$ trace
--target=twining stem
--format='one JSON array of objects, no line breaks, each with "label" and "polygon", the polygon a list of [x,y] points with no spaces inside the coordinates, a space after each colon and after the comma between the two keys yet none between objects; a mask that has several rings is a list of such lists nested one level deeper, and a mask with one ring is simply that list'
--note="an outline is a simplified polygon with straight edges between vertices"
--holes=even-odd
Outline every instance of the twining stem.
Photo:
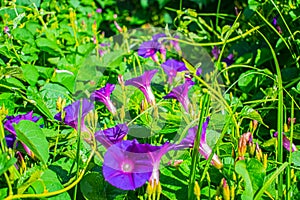
[{"label": "twining stem", "polygon": [[199,157],[199,151],[200,139],[202,131],[202,125],[204,122],[208,112],[210,103],[210,97],[208,93],[205,93],[200,100],[200,114],[198,128],[196,136],[192,153],[192,159],[190,175],[189,179],[188,194],[188,199],[194,199],[194,187],[196,176],[196,168]]},{"label": "twining stem", "polygon": [[[272,46],[266,37],[258,30],[257,31],[263,38],[268,45],[272,54],[274,62],[276,69],[277,78],[278,92],[278,97],[277,116],[277,127],[278,135],[277,139],[278,143],[277,156],[277,162],[282,164],[283,160],[283,138],[282,134],[283,130],[283,89],[281,72],[277,57],[275,52]],[[279,173],[278,188],[278,197],[280,200],[283,196],[283,173]],[[263,16],[260,17],[264,18]]]},{"label": "twining stem", "polygon": [[164,39],[171,40],[178,41],[178,42],[190,45],[197,46],[215,46],[224,45],[222,44],[233,42],[240,39],[245,37],[255,31],[261,28],[261,26],[258,26],[254,27],[250,30],[242,34],[235,37],[229,39],[225,41],[218,42],[206,43],[201,43],[191,42],[184,40],[179,39],[171,37],[167,37]]}]

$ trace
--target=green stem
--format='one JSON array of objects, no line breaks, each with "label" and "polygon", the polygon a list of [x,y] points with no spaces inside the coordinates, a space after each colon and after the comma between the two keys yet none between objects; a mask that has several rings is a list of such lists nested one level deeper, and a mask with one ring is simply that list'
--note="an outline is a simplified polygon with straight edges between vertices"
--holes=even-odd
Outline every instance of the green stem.
[{"label": "green stem", "polygon": [[[81,127],[82,111],[82,100],[80,100],[80,106],[79,110],[78,119],[77,124],[78,122],[77,129],[77,143],[76,158],[77,164],[76,179],[78,178],[79,172],[79,167],[81,163],[80,162],[80,148],[81,144],[80,146],[81,138]],[[76,200],[77,198],[76,199],[77,193],[77,189],[78,185],[76,184],[75,186],[73,199]]]},{"label": "green stem", "polygon": [[199,154],[198,150],[199,152],[200,139],[202,131],[202,125],[205,120],[205,118],[207,115],[209,109],[210,101],[210,97],[208,93],[205,93],[200,100],[200,114],[198,128],[194,144],[192,155],[192,163],[189,180],[188,193],[188,199],[194,199],[194,185],[196,177],[195,178],[196,172],[196,166],[198,162]]},{"label": "green stem", "polygon": [[[272,46],[266,37],[258,30],[257,29],[258,32],[263,38],[268,45],[272,54],[274,61],[274,65],[275,63],[277,77],[278,93],[277,120],[277,128],[278,134],[277,141],[278,139],[277,160],[280,163],[284,162],[283,161],[283,138],[282,134],[283,130],[283,89],[281,72],[277,57],[275,52]],[[282,200],[283,194],[283,174],[282,172],[279,176],[278,187],[278,198]],[[263,16],[260,17],[264,18]]]},{"label": "green stem", "polygon": [[291,116],[290,133],[290,147],[289,160],[289,164],[287,168],[287,177],[286,182],[287,180],[286,198],[287,200],[291,200],[291,189],[292,191],[291,182],[292,178],[291,173],[292,153],[293,136],[294,130],[294,124],[293,120],[294,116],[294,99],[292,99],[291,106]]},{"label": "green stem", "polygon": [[[290,163],[286,162],[282,164],[272,175],[267,181],[265,181],[262,187],[257,194],[254,199],[255,200],[260,200],[262,195],[263,195],[263,194],[268,188],[278,175],[282,174],[284,170],[289,164]],[[277,198],[280,199],[282,198]],[[280,135],[279,133],[278,135]]]}]

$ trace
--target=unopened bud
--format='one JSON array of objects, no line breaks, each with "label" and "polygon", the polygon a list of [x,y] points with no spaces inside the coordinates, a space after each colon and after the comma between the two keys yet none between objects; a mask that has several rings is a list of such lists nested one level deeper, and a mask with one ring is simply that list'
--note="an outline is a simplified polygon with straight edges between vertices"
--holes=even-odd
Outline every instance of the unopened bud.
[{"label": "unopened bud", "polygon": [[257,128],[258,122],[257,120],[253,120],[253,122],[252,120],[250,126],[252,126],[252,132],[251,130],[252,134]]},{"label": "unopened bud", "polygon": [[201,192],[200,187],[197,181],[195,181],[194,188],[194,193],[198,200],[199,199],[200,199]]},{"label": "unopened bud", "polygon": [[263,165],[264,169],[267,169],[268,159],[268,155],[267,154],[263,154]]},{"label": "unopened bud", "polygon": [[230,191],[229,187],[225,178],[223,178],[222,181],[222,192],[224,200],[230,200]]},{"label": "unopened bud", "polygon": [[259,146],[257,142],[256,145],[256,151],[255,149],[256,153],[256,158],[260,161],[262,161],[263,157],[262,151]]},{"label": "unopened bud", "polygon": [[118,75],[118,81],[122,88],[123,91],[125,86],[124,82],[125,84],[124,80],[123,75],[119,74],[121,75]]}]

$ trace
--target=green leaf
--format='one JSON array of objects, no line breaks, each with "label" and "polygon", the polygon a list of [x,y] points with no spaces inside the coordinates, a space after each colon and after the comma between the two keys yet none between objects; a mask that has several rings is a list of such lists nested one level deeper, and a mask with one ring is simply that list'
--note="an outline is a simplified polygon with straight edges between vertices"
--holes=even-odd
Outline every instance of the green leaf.
[{"label": "green leaf", "polygon": [[93,200],[102,200],[100,199],[106,200],[105,189],[104,179],[102,175],[100,173],[96,172],[93,172],[86,174],[83,178],[80,183],[80,189],[83,195],[86,199]]},{"label": "green leaf", "polygon": [[300,151],[296,151],[292,153],[292,162],[295,166],[300,167]]},{"label": "green leaf", "polygon": [[30,87],[32,86],[28,87],[27,91],[26,95],[27,94],[28,99],[32,100],[31,103],[33,103],[39,110],[41,112],[51,120],[54,119],[53,115],[50,111],[46,105],[45,101],[42,98],[39,92],[36,87]]},{"label": "green leaf", "polygon": [[242,118],[245,118],[258,121],[260,123],[267,127],[268,127],[263,121],[263,120],[259,113],[255,110],[249,106],[244,106],[241,111],[239,115],[241,119]]},{"label": "green leaf", "polygon": [[248,5],[249,9],[250,9],[254,11],[258,10],[256,9],[262,4],[260,3],[256,0],[248,0]]},{"label": "green leaf", "polygon": [[52,76],[51,81],[54,82],[59,83],[65,86],[70,92],[74,92],[75,86],[75,77],[73,73],[66,70],[56,70],[56,72],[54,76]]},{"label": "green leaf", "polygon": [[47,83],[40,89],[40,93],[43,100],[46,104],[47,107],[50,111],[53,116],[57,113],[56,106],[56,102],[59,97],[60,97],[67,100],[67,104],[70,103],[69,96],[70,92],[64,87],[58,84],[52,83]]},{"label": "green leaf", "polygon": [[31,121],[26,120],[22,120],[17,124],[14,127],[16,131],[17,137],[20,141],[27,145],[29,149],[33,152],[36,157],[45,164],[47,163],[49,156],[48,145],[49,147],[48,141],[47,141],[45,136],[39,126],[35,123]]},{"label": "green leaf", "polygon": [[22,69],[25,80],[31,85],[35,85],[37,83],[39,76],[39,74],[36,68],[35,67],[35,66],[27,64],[28,65],[24,65],[21,67]]},{"label": "green leaf", "polygon": [[26,90],[26,88],[23,84],[22,82],[17,79],[13,77],[9,77],[4,80],[9,84],[7,85],[9,85],[13,87],[19,88],[25,90]]},{"label": "green leaf", "polygon": [[174,167],[165,167],[161,168],[160,173],[161,173],[160,177],[160,181],[162,186],[162,194],[168,198],[169,199],[186,199],[187,196],[188,182],[187,182],[189,174],[185,172],[188,172],[190,168],[189,169],[190,159],[188,163],[185,159],[185,161],[179,165],[178,169]]},{"label": "green leaf", "polygon": [[0,155],[0,176],[10,168],[8,167],[10,167],[16,163],[17,159],[13,157],[14,158],[8,158],[8,155],[5,153],[4,153]]},{"label": "green leaf", "polygon": [[[46,189],[46,191],[51,192],[57,191],[63,189],[63,186],[59,181],[56,175],[56,173],[49,169],[47,169],[47,170],[43,172],[40,178],[33,183],[31,185],[32,188],[34,193],[43,193]],[[71,200],[71,199],[70,195],[66,192],[64,192],[57,195],[48,197],[47,198],[47,199],[52,200]]]},{"label": "green leaf", "polygon": [[246,163],[245,160],[240,160],[236,163],[235,167],[235,171],[241,176],[245,182],[245,189],[241,197],[241,199],[246,200],[252,200],[256,191],[257,191],[263,186],[265,175],[266,177],[266,172],[261,162],[253,158]]},{"label": "green leaf", "polygon": [[272,56],[270,50],[267,48],[259,48],[261,49],[257,49],[257,53],[255,59],[255,64],[256,66],[260,66],[261,65],[267,61],[272,59]]},{"label": "green leaf", "polygon": [[62,50],[60,49],[56,43],[48,39],[44,38],[38,38],[37,40],[36,38],[36,43],[38,47],[42,50],[51,54],[56,55],[59,53],[62,54]]},{"label": "green leaf", "polygon": [[102,60],[99,65],[101,67],[115,67],[119,66],[122,61],[123,61],[124,51],[122,50],[115,50],[115,51],[107,53],[102,57]]},{"label": "green leaf", "polygon": [[67,157],[64,157],[56,161],[49,166],[49,170],[50,169],[55,172],[59,179],[62,184],[63,184],[67,183],[70,179],[76,175],[76,166],[78,165],[73,163],[75,162],[74,160]]},{"label": "green leaf", "polygon": [[17,29],[13,29],[12,34],[14,37],[14,39],[23,41],[28,43],[32,45],[33,46],[34,46],[35,42],[34,38],[31,32],[25,28],[15,28]]},{"label": "green leaf", "polygon": [[79,46],[78,47],[78,53],[85,55],[89,54],[95,47],[96,46],[92,43],[86,43],[88,44],[83,44]]}]

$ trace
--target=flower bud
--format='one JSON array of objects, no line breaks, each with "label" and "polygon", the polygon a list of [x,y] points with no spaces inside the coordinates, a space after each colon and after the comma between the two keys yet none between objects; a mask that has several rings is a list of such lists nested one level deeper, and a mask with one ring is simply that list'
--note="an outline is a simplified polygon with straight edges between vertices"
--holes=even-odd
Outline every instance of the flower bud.
[{"label": "flower bud", "polygon": [[222,192],[224,200],[230,200],[230,191],[229,187],[225,178],[223,178],[222,181]]},{"label": "flower bud", "polygon": [[194,193],[197,199],[200,199],[201,192],[200,187],[197,181],[195,181],[194,188]]}]

